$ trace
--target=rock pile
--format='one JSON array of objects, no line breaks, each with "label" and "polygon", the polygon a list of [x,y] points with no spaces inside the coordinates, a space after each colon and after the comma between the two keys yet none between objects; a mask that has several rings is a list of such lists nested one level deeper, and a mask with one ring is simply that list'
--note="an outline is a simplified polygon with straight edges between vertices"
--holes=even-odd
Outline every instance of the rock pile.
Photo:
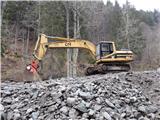
[{"label": "rock pile", "polygon": [[143,88],[138,84],[136,85],[130,80],[132,75],[134,79],[137,74],[123,73],[119,73],[117,74],[96,75],[94,76],[77,78],[68,80],[64,78],[31,83],[23,83],[25,82],[18,83],[8,82],[2,83],[1,88],[1,93],[2,97],[1,101],[4,108],[4,112],[8,120],[57,120],[118,120],[160,120],[160,107],[150,101],[143,93]]}]

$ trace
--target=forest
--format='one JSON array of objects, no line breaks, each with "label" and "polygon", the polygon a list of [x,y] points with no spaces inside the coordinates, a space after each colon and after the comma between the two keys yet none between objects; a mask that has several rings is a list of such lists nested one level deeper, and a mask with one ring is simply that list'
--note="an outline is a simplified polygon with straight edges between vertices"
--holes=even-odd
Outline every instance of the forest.
[{"label": "forest", "polygon": [[[132,63],[132,69],[136,71],[149,70],[155,69],[160,67],[160,12],[157,10],[151,11],[137,10],[132,4],[127,1],[123,6],[120,6],[118,2],[113,3],[108,1],[106,5],[101,1],[34,1],[2,1],[1,4],[1,18],[2,22],[1,29],[1,41],[2,73],[2,79],[16,79],[21,78],[21,73],[24,68],[25,70],[25,65],[30,62],[32,58],[32,54],[38,35],[41,33],[51,36],[67,37],[72,38],[78,38],[88,40],[96,44],[100,41],[114,41],[118,49],[131,49],[134,53],[134,60]],[[43,62],[43,70],[47,77],[51,74],[52,78],[66,76],[66,50],[49,50]],[[93,61],[88,52],[84,50],[77,51],[78,56],[76,67],[77,67],[78,75],[82,75],[83,70],[84,66],[90,65]]]}]

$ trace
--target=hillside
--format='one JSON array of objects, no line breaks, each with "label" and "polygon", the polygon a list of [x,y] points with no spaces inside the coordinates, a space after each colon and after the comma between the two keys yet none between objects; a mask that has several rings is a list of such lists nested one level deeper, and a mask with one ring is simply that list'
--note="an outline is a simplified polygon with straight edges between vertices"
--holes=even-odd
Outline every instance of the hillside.
[{"label": "hillside", "polygon": [[[1,7],[2,9],[2,24],[1,31],[2,43],[1,47],[2,65],[2,80],[22,80],[20,79],[27,64],[29,64],[33,58],[32,55],[35,44],[39,34],[42,33],[51,36],[67,37],[74,38],[78,38],[88,40],[95,44],[96,44],[100,41],[115,41],[117,50],[124,49],[130,49],[134,54],[134,61],[132,65],[133,70],[143,71],[144,70],[150,70],[158,68],[160,64],[160,48],[159,50],[160,42],[159,37],[160,27],[160,13],[158,10],[150,11],[137,10],[130,2],[126,2],[124,6],[120,6],[118,2],[113,3],[109,1],[104,5],[102,1],[81,1],[77,2],[71,1],[72,2],[60,1],[2,1]],[[45,77],[50,77],[55,78],[67,76],[66,51],[62,50],[47,53],[46,58],[43,62],[45,67],[41,70],[46,74]],[[91,57],[88,53],[80,50],[81,51],[76,51],[74,57],[78,54],[78,58],[72,58],[77,59],[77,64],[72,65],[77,67],[74,71],[77,69],[77,73],[79,76],[83,76],[83,68],[79,66],[86,66],[93,63]]]}]

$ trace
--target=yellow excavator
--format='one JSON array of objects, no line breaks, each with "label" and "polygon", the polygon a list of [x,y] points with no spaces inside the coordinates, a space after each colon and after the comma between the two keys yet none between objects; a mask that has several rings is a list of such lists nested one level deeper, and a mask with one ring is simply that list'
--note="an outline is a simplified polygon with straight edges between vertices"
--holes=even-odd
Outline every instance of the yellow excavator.
[{"label": "yellow excavator", "polygon": [[[91,75],[99,73],[106,73],[112,71],[129,71],[130,69],[130,62],[133,61],[133,52],[128,50],[122,51],[117,51],[115,45],[115,43],[111,41],[102,41],[95,45],[91,42],[86,40],[76,39],[64,38],[62,37],[48,36],[44,34],[40,34],[37,41],[34,49],[33,56],[35,57],[38,62],[42,60],[46,53],[48,48],[80,48],[84,49],[89,50],[91,54],[95,60],[96,61],[94,65],[87,68],[86,69],[85,74],[87,75]],[[30,68],[28,65],[28,70],[30,70]]]}]

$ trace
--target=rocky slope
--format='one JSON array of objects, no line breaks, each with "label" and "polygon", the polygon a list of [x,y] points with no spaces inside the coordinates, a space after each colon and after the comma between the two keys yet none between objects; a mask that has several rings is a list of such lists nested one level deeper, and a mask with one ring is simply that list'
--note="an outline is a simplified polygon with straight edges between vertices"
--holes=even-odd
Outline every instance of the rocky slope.
[{"label": "rocky slope", "polygon": [[5,82],[1,84],[1,102],[4,107],[4,116],[9,120],[47,120],[89,120],[160,120],[160,74],[156,71],[147,71],[145,72],[138,72],[122,73],[101,75],[97,75],[85,77],[70,79],[63,78],[29,83],[21,82],[17,83],[11,82]]}]

